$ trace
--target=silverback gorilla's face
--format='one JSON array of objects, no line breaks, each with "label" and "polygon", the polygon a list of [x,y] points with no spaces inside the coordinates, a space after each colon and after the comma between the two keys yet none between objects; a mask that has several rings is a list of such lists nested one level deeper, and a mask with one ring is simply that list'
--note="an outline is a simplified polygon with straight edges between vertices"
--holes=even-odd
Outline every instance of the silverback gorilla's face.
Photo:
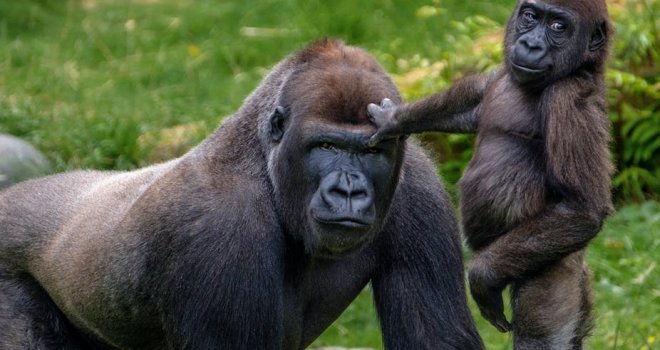
[{"label": "silverback gorilla's face", "polygon": [[394,168],[397,146],[395,141],[385,142],[374,147],[365,147],[371,133],[339,128],[329,128],[325,130],[318,130],[302,140],[306,150],[303,163],[303,181],[315,184],[316,188],[309,202],[306,215],[312,230],[319,239],[319,253],[337,255],[354,250],[364,242],[371,238],[383,217],[377,215],[377,203],[385,201],[389,202],[391,198],[388,194],[387,185],[391,183]]},{"label": "silverback gorilla's face", "polygon": [[[307,251],[316,256],[331,258],[341,257],[357,250],[372,239],[381,228],[387,214],[398,180],[399,170],[403,153],[401,140],[392,139],[370,147],[366,144],[376,128],[370,124],[366,111],[366,106],[387,96],[399,95],[391,84],[384,86],[394,90],[386,95],[382,86],[385,82],[381,76],[368,71],[342,67],[336,71],[324,67],[321,76],[316,76],[314,71],[305,73],[296,86],[299,92],[288,95],[287,104],[277,108],[271,117],[271,129],[279,143],[271,159],[271,176],[274,180],[280,207],[290,222],[299,223],[294,227],[288,227],[287,231],[295,237],[303,240]],[[311,78],[318,85],[314,88],[304,88]]]}]

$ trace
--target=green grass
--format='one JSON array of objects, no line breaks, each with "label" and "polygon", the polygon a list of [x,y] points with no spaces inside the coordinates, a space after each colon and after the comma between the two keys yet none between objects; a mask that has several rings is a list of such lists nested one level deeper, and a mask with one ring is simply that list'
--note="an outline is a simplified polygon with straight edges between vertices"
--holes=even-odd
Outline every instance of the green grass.
[{"label": "green grass", "polygon": [[[395,60],[420,54],[425,57],[439,56],[446,44],[442,37],[449,19],[461,19],[472,12],[456,0],[442,2],[453,12],[423,19],[415,14],[427,1],[346,1],[338,2],[316,1],[177,1],[173,0],[151,1],[90,0],[78,1],[33,0],[0,3],[0,131],[26,138],[47,153],[58,171],[84,167],[111,169],[130,169],[156,160],[150,156],[152,144],[139,142],[138,136],[156,132],[161,129],[201,121],[207,131],[211,131],[223,117],[235,111],[272,65],[311,40],[327,36],[342,38],[351,44],[360,45],[377,52],[389,69],[396,70]],[[508,6],[496,6],[497,1],[480,0],[471,5],[504,21]],[[200,141],[202,133],[193,140]]]},{"label": "green grass", "polygon": [[[399,77],[420,68],[433,74],[433,61],[444,59],[450,66],[467,57],[473,39],[503,24],[516,1],[507,0],[320,1],[287,1],[135,0],[34,0],[0,2],[0,131],[23,137],[45,152],[58,172],[78,168],[131,169],[181,154],[213,130],[224,117],[234,112],[271,66],[311,40],[326,36],[338,37],[372,51],[387,70]],[[640,206],[626,206],[609,219],[601,235],[592,244],[588,258],[594,272],[598,325],[590,341],[592,349],[652,349],[657,343],[660,303],[658,268],[660,205],[651,201]],[[315,344],[382,347],[370,296],[366,290]],[[441,88],[451,77],[436,78],[427,79],[410,86],[400,83],[405,96],[413,98]],[[500,334],[474,314],[489,349],[509,349],[509,336]],[[444,165],[455,168],[448,180],[455,181],[461,162]],[[482,70],[488,67],[487,60],[476,65]],[[487,16],[491,21],[474,15]]]}]

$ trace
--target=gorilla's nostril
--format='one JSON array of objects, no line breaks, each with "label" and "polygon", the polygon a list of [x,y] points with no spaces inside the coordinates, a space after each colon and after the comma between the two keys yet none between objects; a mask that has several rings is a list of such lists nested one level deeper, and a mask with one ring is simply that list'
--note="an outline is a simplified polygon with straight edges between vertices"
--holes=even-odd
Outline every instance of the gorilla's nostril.
[{"label": "gorilla's nostril", "polygon": [[345,199],[364,199],[368,197],[367,191],[362,189],[354,190],[349,190],[338,187],[336,187],[329,190],[328,193],[330,196]]},{"label": "gorilla's nostril", "polygon": [[335,196],[344,197],[348,197],[349,195],[349,194],[346,190],[339,188],[333,188],[328,192],[332,195]]},{"label": "gorilla's nostril", "polygon": [[328,175],[324,177],[320,186],[320,196],[325,210],[335,212],[342,212],[349,216],[357,214],[362,215],[373,205],[373,189],[369,181],[364,174],[358,172],[341,170]]}]

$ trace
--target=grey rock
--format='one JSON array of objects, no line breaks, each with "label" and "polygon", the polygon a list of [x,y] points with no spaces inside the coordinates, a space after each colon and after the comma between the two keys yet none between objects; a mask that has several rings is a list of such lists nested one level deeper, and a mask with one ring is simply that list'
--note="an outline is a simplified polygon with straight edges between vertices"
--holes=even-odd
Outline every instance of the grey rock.
[{"label": "grey rock", "polygon": [[13,184],[27,179],[45,175],[52,171],[51,165],[44,155],[28,143],[20,139],[10,135],[0,134],[0,189],[7,187]]}]

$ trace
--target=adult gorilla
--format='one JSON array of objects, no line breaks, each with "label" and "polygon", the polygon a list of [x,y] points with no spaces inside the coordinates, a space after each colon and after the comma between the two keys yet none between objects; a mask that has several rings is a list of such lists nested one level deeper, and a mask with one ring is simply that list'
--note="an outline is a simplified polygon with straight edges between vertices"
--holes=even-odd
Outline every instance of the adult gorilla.
[{"label": "adult gorilla", "polygon": [[371,280],[387,349],[470,349],[483,347],[466,305],[460,245],[451,206],[431,164],[418,148],[397,137],[370,149],[366,144],[375,129],[368,120],[366,105],[399,93],[371,56],[336,41],[320,41],[295,54],[278,65],[235,115],[200,145],[179,159],[128,173],[75,172],[22,183],[0,194],[0,348],[247,349],[302,349],[311,343],[346,307]]}]

